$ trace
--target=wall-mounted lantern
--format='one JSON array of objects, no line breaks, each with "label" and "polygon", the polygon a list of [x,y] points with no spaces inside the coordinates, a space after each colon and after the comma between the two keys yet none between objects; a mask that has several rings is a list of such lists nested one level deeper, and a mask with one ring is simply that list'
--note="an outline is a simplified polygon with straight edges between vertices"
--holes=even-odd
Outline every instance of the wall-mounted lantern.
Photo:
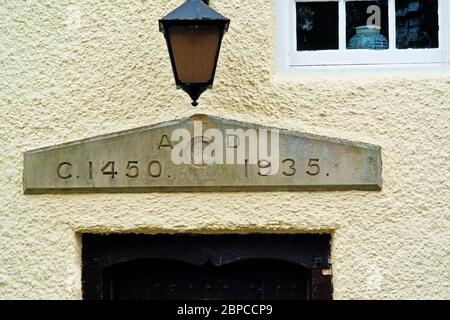
[{"label": "wall-mounted lantern", "polygon": [[212,87],[219,55],[222,39],[224,34],[228,28],[230,20],[226,18],[208,6],[208,0],[187,0],[186,2],[163,18],[159,20],[160,31],[164,33],[166,40],[177,87],[182,89],[189,94],[192,100],[192,106],[198,106],[197,100],[204,91]]}]

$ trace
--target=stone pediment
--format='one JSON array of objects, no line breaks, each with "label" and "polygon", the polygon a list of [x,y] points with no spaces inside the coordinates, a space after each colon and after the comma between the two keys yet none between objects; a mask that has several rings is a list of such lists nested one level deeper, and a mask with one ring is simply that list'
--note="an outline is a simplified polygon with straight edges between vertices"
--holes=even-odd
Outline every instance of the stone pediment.
[{"label": "stone pediment", "polygon": [[102,192],[230,191],[297,190],[343,190],[347,189],[380,190],[382,185],[382,174],[381,150],[380,146],[308,134],[205,115],[195,115],[189,117],[148,126],[29,151],[24,153],[24,175],[23,180],[25,193]]}]

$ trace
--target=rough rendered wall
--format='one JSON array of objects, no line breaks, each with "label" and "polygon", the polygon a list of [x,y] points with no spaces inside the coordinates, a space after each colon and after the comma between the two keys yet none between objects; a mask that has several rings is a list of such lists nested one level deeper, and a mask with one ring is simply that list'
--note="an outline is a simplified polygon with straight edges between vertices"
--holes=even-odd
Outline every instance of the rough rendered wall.
[{"label": "rough rendered wall", "polygon": [[[309,73],[288,79],[274,72],[274,0],[213,0],[212,5],[233,21],[224,42],[214,90],[205,92],[196,111],[191,107],[187,95],[175,89],[163,37],[158,31],[157,20],[182,2],[163,0],[118,1],[58,0],[0,0],[0,298],[81,298],[79,233],[83,232],[202,233],[237,232],[329,232],[333,234],[332,251],[334,295],[335,299],[404,298],[450,298],[450,191],[450,71],[397,73],[377,72],[332,75]],[[383,191],[231,193],[24,195],[22,189],[23,152],[31,149],[150,124],[190,115],[199,112],[234,119],[377,144],[383,147]]]}]

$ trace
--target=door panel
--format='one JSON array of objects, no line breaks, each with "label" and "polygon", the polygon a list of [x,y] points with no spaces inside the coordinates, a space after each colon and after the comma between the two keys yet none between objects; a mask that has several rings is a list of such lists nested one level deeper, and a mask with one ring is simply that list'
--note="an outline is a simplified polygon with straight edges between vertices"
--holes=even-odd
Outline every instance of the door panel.
[{"label": "door panel", "polygon": [[113,299],[200,300],[220,300],[227,299],[250,300],[275,300],[279,299],[292,300],[305,300],[308,296],[308,270],[292,263],[282,261],[262,259],[255,259],[242,261],[220,266],[215,266],[210,263],[198,266],[172,260],[160,259],[149,259],[118,264],[107,269],[105,273],[105,296]]}]

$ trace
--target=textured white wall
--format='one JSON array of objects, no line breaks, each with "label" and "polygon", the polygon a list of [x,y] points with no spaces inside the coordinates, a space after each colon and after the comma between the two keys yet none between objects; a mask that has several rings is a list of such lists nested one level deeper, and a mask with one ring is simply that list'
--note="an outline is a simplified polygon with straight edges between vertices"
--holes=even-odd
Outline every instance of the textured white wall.
[{"label": "textured white wall", "polygon": [[[274,2],[269,0],[212,1],[214,7],[233,20],[224,42],[214,90],[205,92],[196,111],[192,108],[186,95],[175,89],[163,37],[158,31],[157,19],[178,5],[180,1],[4,0],[0,5],[0,298],[81,298],[79,232],[201,233],[296,232],[329,232],[333,234],[332,252],[334,295],[335,299],[404,298],[450,298],[450,191],[450,73],[447,68],[440,72],[341,74],[310,74],[288,79],[274,73]],[[191,115],[194,111],[273,126],[378,144],[383,147],[383,191],[230,193],[38,195],[24,196],[22,189],[23,151],[36,148]]]}]

